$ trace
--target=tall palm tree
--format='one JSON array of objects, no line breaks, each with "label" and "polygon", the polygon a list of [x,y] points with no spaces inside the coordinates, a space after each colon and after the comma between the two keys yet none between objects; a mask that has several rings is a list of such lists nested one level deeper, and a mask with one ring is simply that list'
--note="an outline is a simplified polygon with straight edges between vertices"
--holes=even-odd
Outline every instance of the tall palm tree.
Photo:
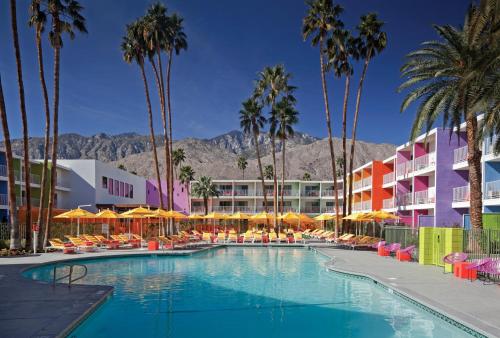
[{"label": "tall palm tree", "polygon": [[[173,150],[172,116],[171,97],[171,73],[174,50],[176,55],[179,55],[182,50],[187,50],[188,47],[186,35],[183,30],[183,19],[175,13],[168,18],[168,29],[165,42],[165,48],[168,55],[168,61],[166,73],[167,95],[168,121],[169,135],[170,141],[169,145],[171,153]],[[169,197],[173,202],[173,191],[171,188]],[[172,162],[170,165],[171,170],[170,174],[173,181]]]},{"label": "tall palm tree", "polygon": [[20,109],[22,123],[23,145],[24,178],[25,186],[26,207],[25,226],[26,239],[25,246],[29,249],[31,242],[31,182],[29,154],[29,136],[28,125],[25,101],[25,96],[20,47],[19,44],[19,40],[17,24],[17,15],[16,0],[10,0],[11,18],[11,25],[15,55],[16,63]]},{"label": "tall palm tree", "polygon": [[179,177],[181,184],[184,184],[187,192],[188,199],[189,205],[191,205],[190,198],[190,182],[194,180],[195,171],[193,170],[191,166],[182,166],[179,173]]},{"label": "tall palm tree", "polygon": [[[29,22],[29,26],[35,28],[35,41],[37,49],[37,55],[39,70],[39,75],[44,103],[45,121],[44,146],[44,152],[41,181],[39,209],[37,223],[39,227],[40,231],[44,232],[45,226],[43,209],[44,210],[45,205],[48,170],[48,163],[50,144],[50,105],[46,81],[45,77],[43,56],[42,41],[42,35],[45,29],[45,25],[47,20],[47,15],[46,10],[42,9],[40,0],[32,0],[30,7],[31,16]],[[43,238],[41,235],[39,241],[43,246]]]},{"label": "tall palm tree", "polygon": [[293,128],[298,122],[298,112],[294,106],[294,100],[290,100],[289,97],[283,97],[276,105],[270,120],[270,132],[276,135],[281,142],[282,148],[281,150],[282,154],[281,193],[280,212],[284,213],[284,183],[286,174],[285,167],[286,163],[285,159],[286,149],[286,141],[289,137],[293,137],[295,132]]},{"label": "tall palm tree", "polygon": [[261,182],[263,192],[264,202],[264,207],[266,212],[268,212],[268,208],[267,197],[265,186],[265,177],[262,166],[261,159],[259,143],[258,139],[260,132],[264,126],[266,122],[266,118],[262,114],[262,105],[258,103],[255,99],[251,98],[242,103],[242,108],[239,113],[240,115],[240,126],[246,134],[252,133],[255,146]]},{"label": "tall palm tree", "polygon": [[[173,165],[175,169],[179,167],[185,160],[186,158],[184,150],[185,149],[179,148],[172,151],[172,155]],[[175,173],[175,177],[178,178],[177,175],[177,173]]]},{"label": "tall palm tree", "polygon": [[[254,97],[260,99],[262,103],[270,107],[271,112],[275,110],[275,105],[278,99],[283,96],[288,96],[292,99],[292,95],[295,88],[288,83],[291,77],[291,73],[287,73],[283,65],[277,65],[273,67],[265,67],[264,70],[259,73],[259,78],[256,83]],[[271,140],[273,167],[273,197],[274,217],[273,224],[275,228],[277,223],[278,195],[278,188],[276,170],[276,149],[275,134],[270,132],[269,136]]]},{"label": "tall palm tree", "polygon": [[135,62],[139,66],[144,87],[148,116],[150,135],[150,139],[153,150],[153,157],[155,166],[155,170],[158,187],[160,206],[162,208],[164,207],[163,196],[157,151],[155,137],[153,122],[153,115],[147,78],[144,66],[144,62],[145,54],[147,54],[147,50],[144,39],[142,35],[142,24],[139,20],[133,23],[128,25],[127,24],[126,33],[122,40],[121,49],[123,53],[123,58],[126,63],[130,63]]},{"label": "tall palm tree", "polygon": [[344,165],[347,163],[347,111],[350,89],[350,81],[353,74],[354,68],[351,62],[352,59],[356,60],[360,57],[357,48],[359,44],[359,39],[353,37],[349,31],[344,29],[335,31],[327,42],[328,63],[328,67],[333,69],[335,76],[339,78],[345,75],[345,87],[342,114],[342,160],[340,163],[337,158],[337,171],[342,173],[336,177],[342,177],[343,181],[343,197],[342,216],[345,217],[347,210],[347,203],[345,203],[347,196],[347,166]]},{"label": "tall palm tree", "polygon": [[46,0],[47,11],[51,18],[51,29],[49,33],[49,37],[51,45],[54,50],[54,64],[53,69],[54,73],[53,84],[53,114],[52,119],[53,123],[52,150],[52,168],[50,172],[50,184],[48,208],[44,238],[44,247],[46,246],[49,234],[49,227],[53,209],[55,196],[56,193],[55,188],[57,179],[56,175],[57,171],[58,123],[59,100],[60,67],[61,49],[63,46],[63,34],[67,33],[72,40],[75,36],[75,31],[86,33],[85,19],[81,14],[84,8],[75,0]]},{"label": "tall palm tree", "polygon": [[[358,48],[359,55],[364,61],[362,72],[359,81],[356,98],[355,110],[353,124],[349,161],[349,172],[351,178],[353,174],[356,137],[362,90],[368,66],[370,62],[376,55],[381,53],[385,49],[387,42],[387,35],[382,30],[384,23],[377,18],[377,14],[373,13],[369,13],[369,14],[361,16],[361,21],[357,28],[359,32],[359,41]],[[349,182],[348,214],[351,214],[352,210],[352,178]]]},{"label": "tall palm tree", "polygon": [[[273,166],[274,165],[266,165],[264,168],[264,178],[268,180],[272,180],[274,178],[274,174],[275,172]],[[264,189],[265,191],[265,188]]]},{"label": "tall palm tree", "polygon": [[6,107],[3,92],[3,88],[0,75],[0,116],[4,140],[6,158],[8,193],[9,216],[10,228],[10,249],[13,250],[18,249],[20,246],[19,232],[17,214],[15,186],[15,175],[13,161],[13,155],[9,128],[8,124]]},{"label": "tall palm tree", "polygon": [[[434,27],[441,40],[424,42],[421,49],[407,55],[407,61],[401,70],[402,75],[408,79],[399,87],[400,91],[410,87],[410,91],[402,103],[401,110],[404,111],[413,102],[419,100],[420,104],[417,109],[410,137],[413,140],[422,128],[429,130],[436,120],[442,115],[443,123],[459,133],[461,122],[465,120],[468,156],[470,193],[470,215],[471,223],[474,228],[482,228],[482,194],[481,159],[482,153],[479,146],[479,131],[477,117],[482,110],[477,111],[478,107],[485,107],[480,103],[492,99],[488,93],[496,87],[496,106],[498,107],[498,91],[500,85],[491,83],[491,77],[498,79],[499,60],[500,50],[498,39],[494,39],[492,43],[490,34],[495,34],[490,28],[495,19],[477,18],[479,9],[473,5],[469,10],[462,29],[447,25]],[[496,20],[496,36],[498,37],[498,20]]]},{"label": "tall palm tree", "polygon": [[148,50],[148,58],[153,69],[154,74],[159,97],[161,112],[164,142],[165,163],[167,190],[167,207],[170,211],[173,207],[172,200],[170,194],[171,187],[173,186],[173,180],[170,174],[172,164],[170,146],[167,123],[167,116],[165,100],[165,92],[162,61],[162,52],[166,47],[165,41],[168,33],[169,25],[169,21],[167,15],[167,10],[165,6],[159,2],[152,5],[147,11],[146,15],[141,19],[144,39]]},{"label": "tall palm tree", "polygon": [[238,169],[242,170],[242,178],[244,181],[244,174],[246,169],[248,165],[247,159],[243,156],[239,156],[237,160],[237,165]]},{"label": "tall palm tree", "polygon": [[336,171],[335,154],[333,145],[332,132],[326,75],[325,59],[326,55],[326,41],[329,33],[342,28],[342,24],[338,19],[339,15],[343,12],[343,7],[333,4],[332,0],[315,0],[308,3],[309,8],[306,17],[304,17],[302,30],[304,42],[311,37],[311,42],[313,46],[319,46],[320,69],[325,109],[325,117],[328,133],[328,138],[331,162],[332,170],[332,178],[334,183],[336,216],[335,235],[338,236],[338,227],[340,223],[339,206],[339,202],[336,178]]},{"label": "tall palm tree", "polygon": [[198,197],[203,198],[204,208],[204,214],[206,215],[208,211],[208,199],[215,197],[219,197],[219,192],[215,184],[213,183],[211,178],[206,176],[202,176],[199,180],[194,183],[192,187],[192,194]]}]

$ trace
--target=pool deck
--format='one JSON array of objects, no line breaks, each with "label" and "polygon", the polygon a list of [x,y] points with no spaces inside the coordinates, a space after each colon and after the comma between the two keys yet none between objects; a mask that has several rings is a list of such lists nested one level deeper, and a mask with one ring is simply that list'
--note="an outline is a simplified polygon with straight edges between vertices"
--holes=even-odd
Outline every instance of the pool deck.
[{"label": "pool deck", "polygon": [[471,328],[490,337],[500,337],[500,285],[485,285],[480,281],[471,282],[467,280],[457,278],[450,274],[444,274],[442,268],[422,265],[415,263],[400,262],[393,258],[377,256],[375,252],[369,251],[354,251],[323,247],[316,250],[333,259],[333,264],[327,265],[330,269],[340,272],[366,276],[398,292]]}]

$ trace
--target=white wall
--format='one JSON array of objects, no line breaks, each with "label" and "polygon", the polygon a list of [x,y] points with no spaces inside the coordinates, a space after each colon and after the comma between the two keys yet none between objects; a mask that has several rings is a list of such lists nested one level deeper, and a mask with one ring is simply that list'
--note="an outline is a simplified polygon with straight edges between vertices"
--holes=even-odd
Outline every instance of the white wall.
[{"label": "white wall", "polygon": [[69,183],[71,190],[70,194],[65,194],[65,200],[59,199],[61,206],[62,206],[68,209],[75,208],[79,205],[84,205],[89,204],[93,206],[93,208],[88,208],[89,210],[96,211],[95,204],[96,204],[95,183],[95,160],[58,160],[57,162],[66,167],[72,169],[68,175]]}]

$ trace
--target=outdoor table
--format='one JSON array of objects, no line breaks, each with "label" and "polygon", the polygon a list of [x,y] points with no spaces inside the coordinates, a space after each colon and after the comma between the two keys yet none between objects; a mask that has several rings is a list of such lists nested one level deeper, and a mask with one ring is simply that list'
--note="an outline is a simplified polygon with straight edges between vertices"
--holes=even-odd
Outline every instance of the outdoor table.
[{"label": "outdoor table", "polygon": [[473,263],[470,262],[460,262],[454,264],[454,275],[459,278],[474,280],[477,279],[477,269],[467,269],[467,267]]}]

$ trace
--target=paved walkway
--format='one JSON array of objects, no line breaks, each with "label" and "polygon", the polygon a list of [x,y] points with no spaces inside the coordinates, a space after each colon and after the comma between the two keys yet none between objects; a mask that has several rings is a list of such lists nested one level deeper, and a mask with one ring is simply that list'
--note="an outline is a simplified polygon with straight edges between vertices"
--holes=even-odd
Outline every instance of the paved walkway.
[{"label": "paved walkway", "polygon": [[318,248],[317,250],[333,258],[333,264],[329,266],[334,270],[367,276],[441,313],[446,313],[449,317],[491,337],[500,337],[500,287],[496,285],[485,285],[479,281],[473,282],[456,278],[451,274],[444,274],[442,269],[432,266],[426,266],[415,263],[400,262],[392,258],[379,257],[372,251],[357,251],[328,248]]}]

